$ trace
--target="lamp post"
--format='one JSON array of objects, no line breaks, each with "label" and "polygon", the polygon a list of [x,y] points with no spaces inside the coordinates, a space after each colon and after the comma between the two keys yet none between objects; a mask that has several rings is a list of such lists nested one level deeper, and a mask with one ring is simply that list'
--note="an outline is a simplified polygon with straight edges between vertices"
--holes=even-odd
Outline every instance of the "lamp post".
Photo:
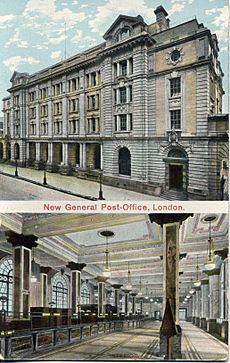
[{"label": "lamp post", "polygon": [[102,171],[100,171],[99,176],[99,195],[98,199],[101,200],[105,200],[104,196],[103,198],[102,182]]},{"label": "lamp post", "polygon": [[44,169],[43,180],[43,185],[48,185],[47,181],[47,177],[46,174],[47,176],[46,170],[47,164],[47,160],[44,165]]},{"label": "lamp post", "polygon": [[18,177],[17,160],[18,162],[19,154],[19,147],[18,143],[15,143],[14,147],[14,151],[15,167],[15,177]]}]

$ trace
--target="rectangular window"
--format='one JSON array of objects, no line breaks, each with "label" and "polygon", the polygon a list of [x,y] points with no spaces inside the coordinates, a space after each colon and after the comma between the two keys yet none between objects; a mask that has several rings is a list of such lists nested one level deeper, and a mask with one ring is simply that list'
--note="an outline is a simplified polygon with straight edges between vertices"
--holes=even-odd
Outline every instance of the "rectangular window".
[{"label": "rectangular window", "polygon": [[123,131],[127,131],[127,120],[126,115],[120,115],[120,130]]},{"label": "rectangular window", "polygon": [[125,60],[123,61],[121,61],[120,64],[120,75],[124,75],[123,76],[127,75],[127,61]]},{"label": "rectangular window", "polygon": [[120,88],[120,103],[126,103],[126,89],[127,88],[124,87]]},{"label": "rectangular window", "polygon": [[181,93],[181,78],[179,77],[175,78],[170,79],[170,95],[171,97],[180,95]]},{"label": "rectangular window", "polygon": [[97,81],[96,72],[93,72],[91,75],[91,86],[96,86],[97,85]]},{"label": "rectangular window", "polygon": [[171,111],[170,112],[170,117],[171,125],[171,129],[181,129],[181,110],[173,110]]}]

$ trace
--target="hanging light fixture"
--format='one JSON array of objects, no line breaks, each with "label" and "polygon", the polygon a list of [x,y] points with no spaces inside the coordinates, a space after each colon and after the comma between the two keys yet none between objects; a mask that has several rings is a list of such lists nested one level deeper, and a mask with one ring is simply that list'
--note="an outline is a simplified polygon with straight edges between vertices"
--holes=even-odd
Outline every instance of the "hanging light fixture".
[{"label": "hanging light fixture", "polygon": [[125,288],[127,290],[132,290],[131,278],[131,274],[129,264],[129,260],[128,263],[128,282]]},{"label": "hanging light fixture", "polygon": [[204,221],[209,222],[209,230],[208,247],[208,252],[207,261],[205,265],[205,269],[207,270],[211,270],[215,268],[216,264],[214,249],[214,242],[211,236],[211,222],[215,220],[216,220],[216,216],[209,216],[205,218]]},{"label": "hanging light fixture", "polygon": [[192,278],[191,280],[191,287],[189,291],[189,292],[191,295],[195,293],[195,290],[193,288]]},{"label": "hanging light fixture", "polygon": [[197,254],[197,259],[196,274],[196,281],[194,283],[195,288],[196,287],[200,287],[201,283],[201,281],[199,279],[199,269],[198,260],[198,256]]},{"label": "hanging light fixture", "polygon": [[139,285],[139,289],[138,296],[142,296],[143,295],[141,289],[142,291],[142,285],[141,278],[140,276]]},{"label": "hanging light fixture", "polygon": [[149,298],[148,293],[148,289],[146,285],[146,292],[145,299],[148,300]]},{"label": "hanging light fixture", "polygon": [[109,256],[108,239],[109,237],[113,237],[115,235],[114,232],[106,230],[104,231],[99,231],[98,234],[101,237],[105,237],[106,239],[105,257],[105,263],[104,268],[102,273],[103,277],[108,278],[112,277],[111,276],[111,272],[109,260]]}]

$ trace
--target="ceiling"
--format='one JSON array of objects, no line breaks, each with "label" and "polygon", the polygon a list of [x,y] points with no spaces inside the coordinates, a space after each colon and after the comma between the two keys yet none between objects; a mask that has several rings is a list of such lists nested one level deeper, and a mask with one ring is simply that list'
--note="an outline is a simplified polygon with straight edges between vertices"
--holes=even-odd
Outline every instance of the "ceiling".
[{"label": "ceiling", "polygon": [[[11,244],[6,242],[5,231],[10,230],[20,234],[33,234],[38,237],[38,246],[34,250],[35,260],[42,266],[49,266],[56,270],[65,267],[69,261],[82,262],[87,264],[82,273],[82,277],[96,283],[95,277],[101,274],[104,266],[105,256],[106,238],[100,236],[98,232],[105,229],[114,232],[115,236],[108,239],[109,255],[112,276],[108,283],[114,283],[127,284],[127,278],[128,260],[131,273],[131,280],[134,290],[139,288],[141,279],[143,292],[147,289],[158,296],[162,296],[163,290],[163,264],[162,257],[163,253],[162,230],[160,226],[151,222],[148,215],[138,214],[15,214],[0,214],[0,251],[6,254],[12,252]],[[203,266],[205,262],[207,253],[207,241],[209,229],[209,224],[204,221],[205,214],[195,214],[182,223],[180,230],[180,250],[181,258],[179,263],[180,279],[180,295],[186,294],[192,281],[196,279],[196,265],[198,256],[200,278],[208,278],[203,272]],[[216,219],[211,226],[211,232],[214,239],[215,249],[219,250],[228,247],[228,217],[224,214],[216,214]]]}]

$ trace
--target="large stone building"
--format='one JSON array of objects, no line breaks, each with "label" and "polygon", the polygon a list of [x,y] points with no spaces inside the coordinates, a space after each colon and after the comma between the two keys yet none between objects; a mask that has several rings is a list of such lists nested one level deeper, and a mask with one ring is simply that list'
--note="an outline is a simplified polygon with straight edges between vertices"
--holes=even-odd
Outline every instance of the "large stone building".
[{"label": "large stone building", "polygon": [[227,131],[228,115],[222,115],[222,97],[224,93],[222,86],[223,73],[218,58],[218,43],[216,35],[195,19],[170,28],[166,10],[160,5],[155,11],[156,22],[148,26],[140,15],[136,17],[120,15],[104,35],[105,42],[99,45],[31,75],[24,73],[14,72],[11,81],[10,96],[4,99],[3,109],[5,116],[5,135],[7,139],[4,157],[13,160],[17,155],[21,165],[42,168],[47,164],[47,170],[73,174],[84,178],[97,179],[99,170],[103,170],[103,183],[173,199],[215,200],[220,198],[222,185],[220,181],[223,170],[228,168],[228,148]]}]

